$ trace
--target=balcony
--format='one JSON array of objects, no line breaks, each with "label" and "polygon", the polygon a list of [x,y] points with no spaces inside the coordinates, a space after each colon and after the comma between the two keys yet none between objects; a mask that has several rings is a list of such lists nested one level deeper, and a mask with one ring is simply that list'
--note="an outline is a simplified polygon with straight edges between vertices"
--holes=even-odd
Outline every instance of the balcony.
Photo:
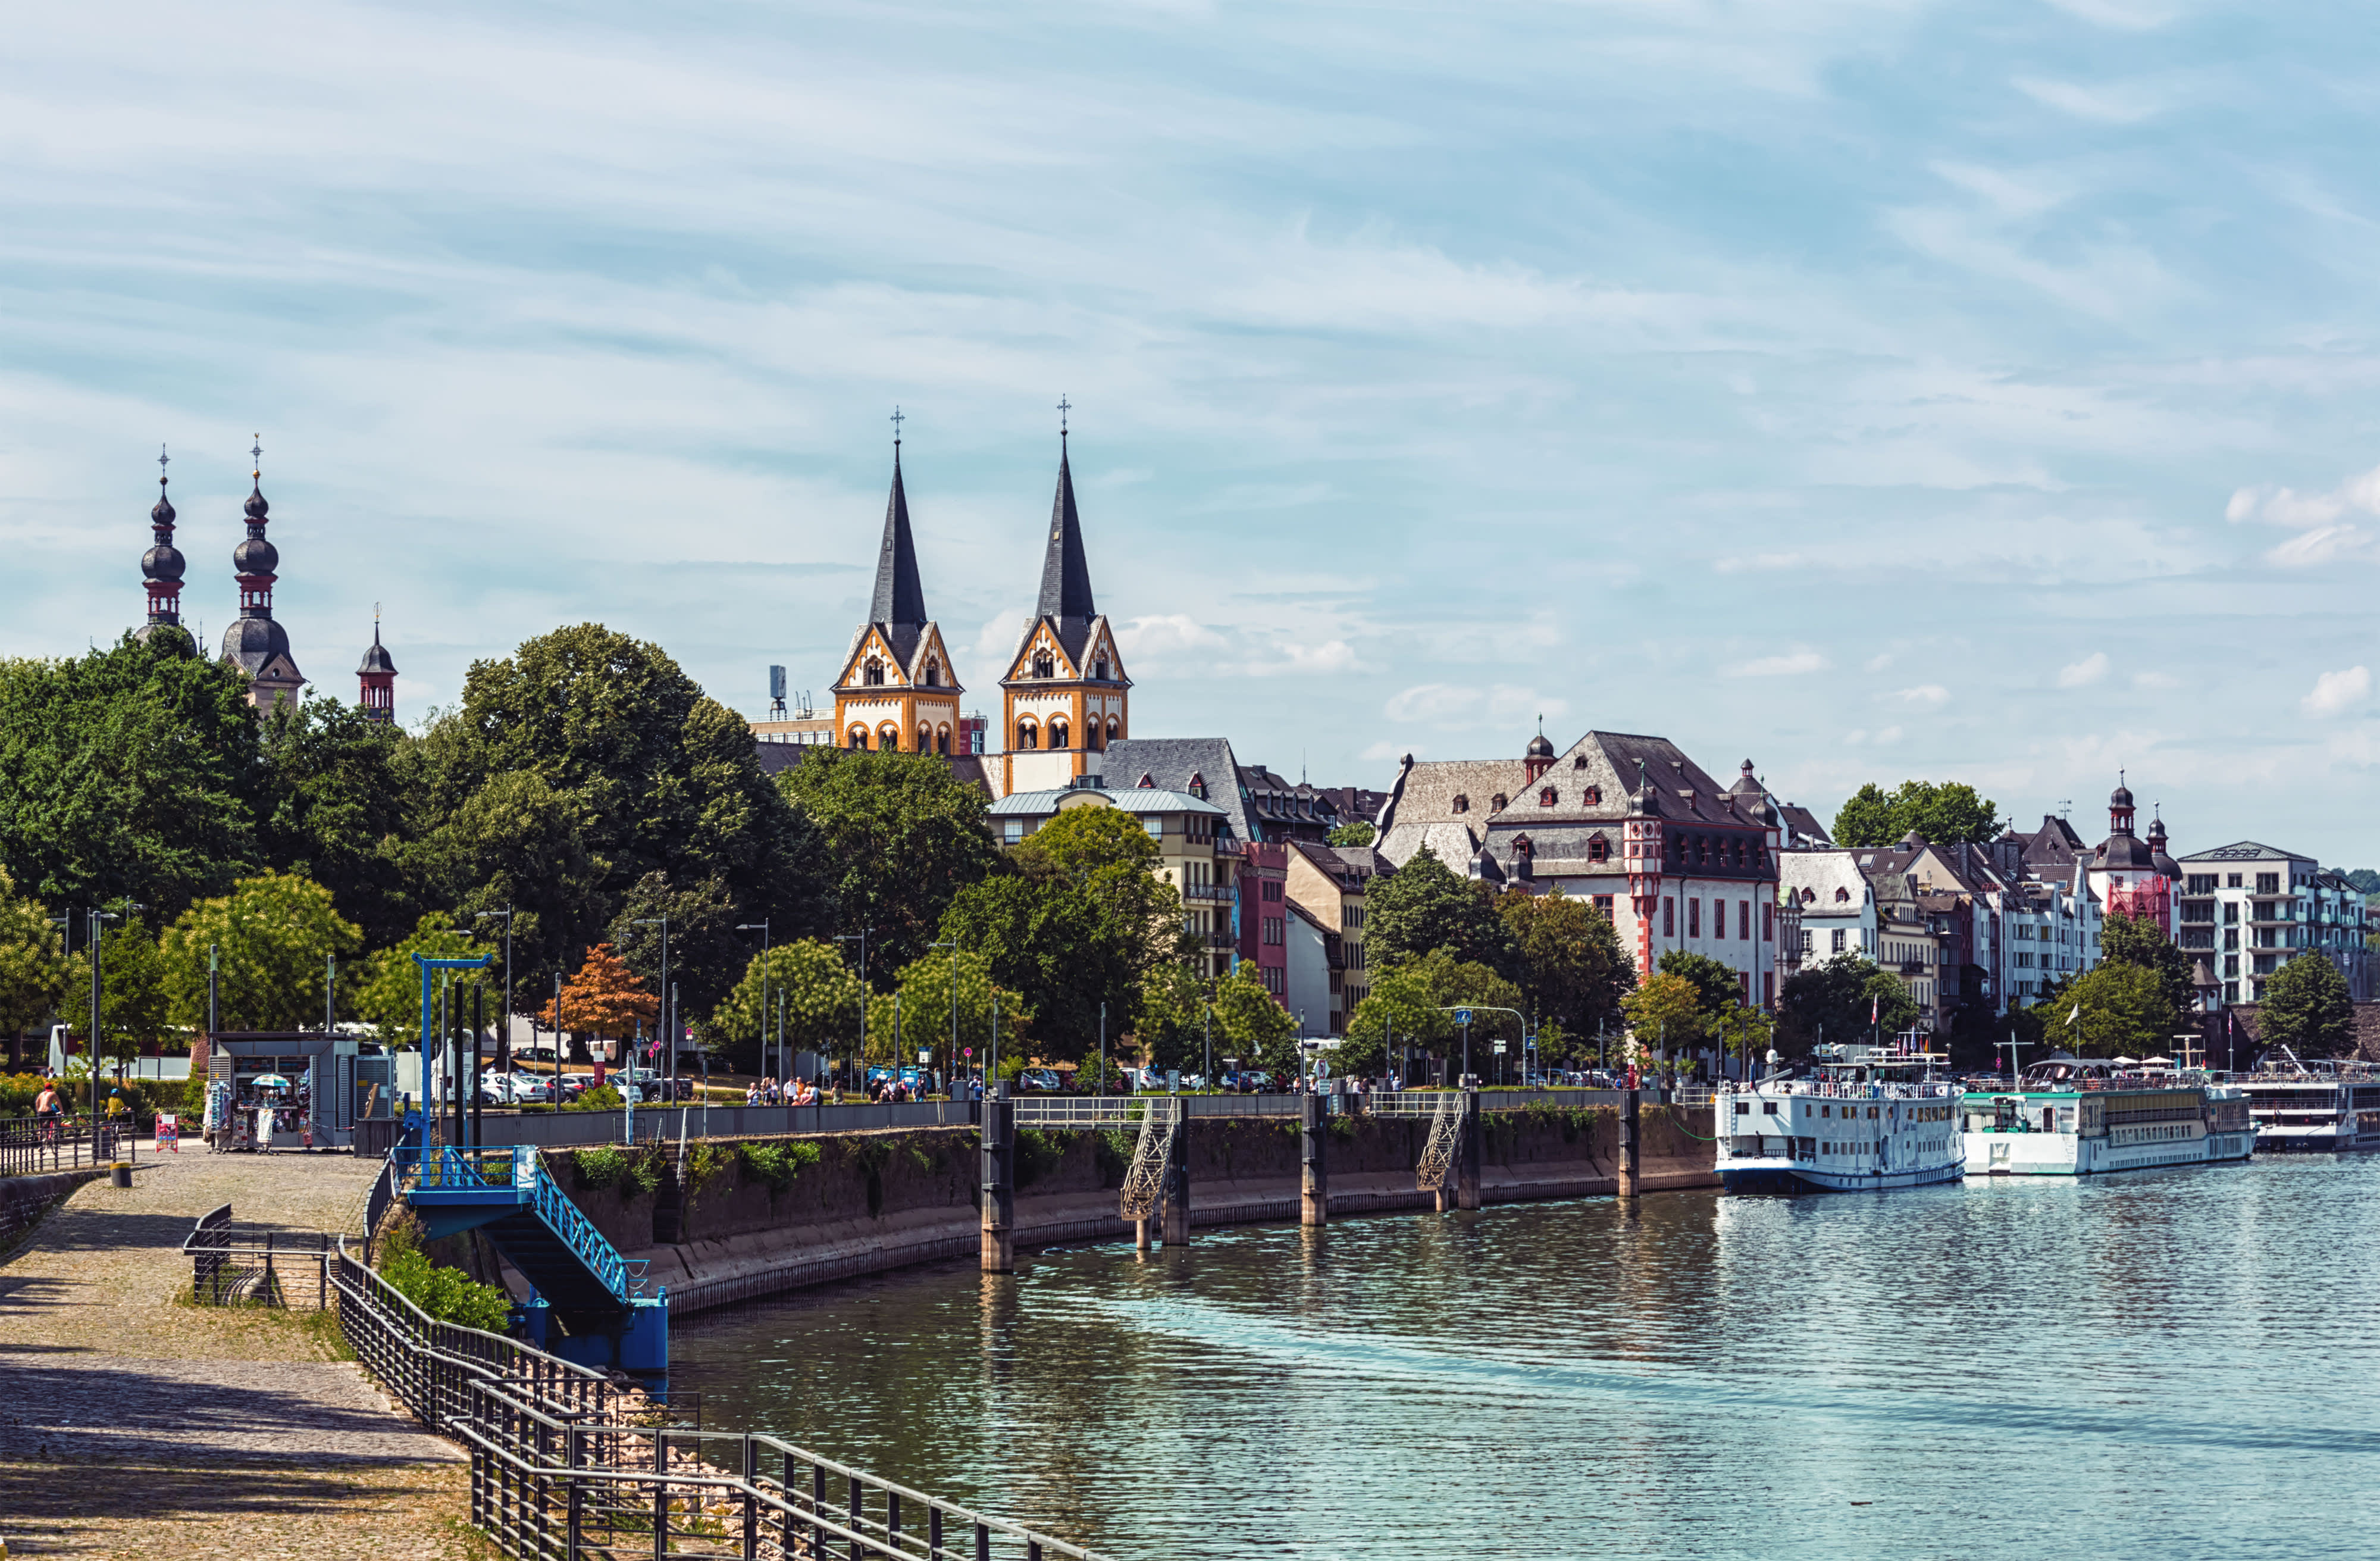
[{"label": "balcony", "polygon": [[1215,932],[1208,934],[1207,940],[1207,947],[1217,950],[1228,951],[1236,947],[1238,940],[1229,932]]},{"label": "balcony", "polygon": [[1235,892],[1232,886],[1221,884],[1192,884],[1182,888],[1182,896],[1185,901],[1198,901],[1228,903],[1234,897]]}]

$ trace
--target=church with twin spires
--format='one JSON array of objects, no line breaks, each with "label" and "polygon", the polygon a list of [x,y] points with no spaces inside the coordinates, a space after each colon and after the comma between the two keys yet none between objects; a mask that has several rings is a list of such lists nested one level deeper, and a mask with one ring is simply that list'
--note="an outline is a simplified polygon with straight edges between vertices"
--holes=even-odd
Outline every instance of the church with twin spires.
[{"label": "church with twin spires", "polygon": [[1001,681],[1002,714],[997,729],[985,732],[981,751],[974,751],[961,715],[962,687],[938,625],[927,612],[896,435],[893,470],[868,621],[858,627],[833,688],[835,741],[848,749],[934,753],[974,770],[993,796],[1066,787],[1075,777],[1099,772],[1098,757],[1108,746],[1129,737],[1129,682],[1108,620],[1095,605],[1070,465],[1067,433],[1062,423],[1061,462],[1035,612],[1024,624]]}]

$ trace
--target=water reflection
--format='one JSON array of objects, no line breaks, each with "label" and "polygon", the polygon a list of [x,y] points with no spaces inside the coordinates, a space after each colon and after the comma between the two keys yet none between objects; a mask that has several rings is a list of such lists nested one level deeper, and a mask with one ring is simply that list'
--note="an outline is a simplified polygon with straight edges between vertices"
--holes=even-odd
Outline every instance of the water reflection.
[{"label": "water reflection", "polygon": [[1881,1197],[1744,1200],[1664,1193],[1624,1211],[1609,1200],[1199,1233],[1193,1247],[1135,1255],[1129,1242],[1026,1256],[1014,1277],[919,1269],[681,1323],[675,1383],[702,1389],[717,1422],[768,1430],[910,1482],[1038,1523],[1120,1556],[1570,1556],[1618,1547],[1656,1556],[2058,1554],[2256,1556],[2361,1553],[2379,1441],[2368,1403],[2380,1351],[2366,1335],[2379,1165],[2310,1159],[2083,1183],[1987,1182]]}]

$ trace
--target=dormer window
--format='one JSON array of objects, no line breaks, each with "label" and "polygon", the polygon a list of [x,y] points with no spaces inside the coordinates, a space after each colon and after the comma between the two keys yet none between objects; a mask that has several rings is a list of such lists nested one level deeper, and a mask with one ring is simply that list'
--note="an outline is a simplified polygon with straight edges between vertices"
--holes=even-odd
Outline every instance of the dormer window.
[{"label": "dormer window", "polygon": [[884,668],[881,660],[871,657],[865,665],[863,671],[863,684],[870,686],[880,686],[885,682]]},{"label": "dormer window", "polygon": [[1540,789],[1537,799],[1539,807],[1552,807],[1556,805],[1558,794],[1556,788],[1548,787]]},{"label": "dormer window", "polygon": [[1516,858],[1525,860],[1533,857],[1534,844],[1526,835],[1522,835],[1515,837],[1513,844],[1513,850]]},{"label": "dormer window", "polygon": [[1505,794],[1498,793],[1491,798],[1491,811],[1500,812],[1508,807],[1508,799]]},{"label": "dormer window", "polygon": [[1458,794],[1452,799],[1451,811],[1457,814],[1467,813],[1470,805],[1466,795]]},{"label": "dormer window", "polygon": [[1189,795],[1204,799],[1208,796],[1206,784],[1201,774],[1194,773],[1187,785]]},{"label": "dormer window", "polygon": [[1847,888],[1838,887],[1833,894],[1836,903],[1847,903],[1850,897]]},{"label": "dormer window", "polygon": [[1590,807],[1599,806],[1602,800],[1599,787],[1590,786],[1584,790],[1583,800],[1585,805]]},{"label": "dormer window", "polygon": [[1573,769],[1583,771],[1589,767],[1588,757],[1585,754],[1581,754],[1574,757],[1573,762]]},{"label": "dormer window", "polygon": [[1609,848],[1606,836],[1599,832],[1590,837],[1588,844],[1587,857],[1590,863],[1599,863],[1609,860]]}]

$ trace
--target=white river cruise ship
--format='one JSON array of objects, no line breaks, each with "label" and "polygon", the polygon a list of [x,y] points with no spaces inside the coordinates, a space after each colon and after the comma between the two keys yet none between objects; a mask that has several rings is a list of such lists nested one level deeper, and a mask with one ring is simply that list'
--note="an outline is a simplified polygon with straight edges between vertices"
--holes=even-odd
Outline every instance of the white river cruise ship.
[{"label": "white river cruise ship", "polygon": [[1958,1181],[1965,1165],[1957,1125],[1958,1087],[1930,1077],[1946,1059],[1938,1055],[1828,1044],[1818,1049],[1819,1066],[1815,1078],[1779,1078],[1725,1086],[1715,1095],[1716,1167],[1728,1192],[1843,1191],[1891,1190]]},{"label": "white river cruise ship", "polygon": [[2248,1160],[2256,1144],[2246,1093],[2238,1086],[2209,1083],[2195,1075],[2128,1072],[2115,1064],[2058,1055],[2027,1067],[2018,1091],[1968,1092],[1961,1103],[1967,1173],[1975,1176],[2017,1175],[2081,1176],[2135,1169]]},{"label": "white river cruise ship", "polygon": [[2380,1148],[2380,1074],[2360,1061],[2301,1063],[2287,1048],[2277,1048],[2264,1059],[2256,1072],[2237,1081],[2247,1097],[2259,1151],[2265,1152],[2335,1152]]}]

